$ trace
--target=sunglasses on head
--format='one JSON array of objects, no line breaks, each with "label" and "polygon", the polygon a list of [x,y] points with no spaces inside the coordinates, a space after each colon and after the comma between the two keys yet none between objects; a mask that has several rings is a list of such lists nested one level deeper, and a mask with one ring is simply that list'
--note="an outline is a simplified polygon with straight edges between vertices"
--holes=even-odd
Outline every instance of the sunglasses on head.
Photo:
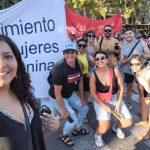
[{"label": "sunglasses on head", "polygon": [[81,47],[85,48],[87,46],[84,44],[78,44],[78,47],[82,48]]},{"label": "sunglasses on head", "polygon": [[133,65],[137,66],[140,66],[140,63],[130,63],[130,66],[135,66]]},{"label": "sunglasses on head", "polygon": [[107,58],[104,56],[100,57],[95,58],[95,61],[104,60]]},{"label": "sunglasses on head", "polygon": [[103,31],[107,32],[111,32],[113,30],[109,29],[106,29]]}]

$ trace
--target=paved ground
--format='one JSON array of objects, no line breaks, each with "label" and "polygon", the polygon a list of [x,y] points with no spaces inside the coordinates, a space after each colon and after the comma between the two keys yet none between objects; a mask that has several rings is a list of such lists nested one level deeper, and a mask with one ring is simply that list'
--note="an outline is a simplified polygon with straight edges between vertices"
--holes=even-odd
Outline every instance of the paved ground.
[{"label": "paved ground", "polygon": [[[75,145],[73,148],[69,148],[64,145],[58,138],[59,134],[59,131],[56,132],[51,135],[46,137],[45,140],[47,146],[47,150],[150,150],[150,138],[149,140],[140,142],[137,137],[139,136],[137,135],[145,130],[143,128],[135,127],[134,125],[129,128],[125,129],[124,130],[126,136],[127,137],[123,140],[118,139],[115,133],[110,129],[103,137],[103,139],[106,144],[101,148],[96,147],[95,143],[94,142],[94,136],[97,125],[97,123],[93,106],[90,106],[90,112],[89,110],[88,116],[90,119],[90,121],[88,125],[84,125],[90,130],[90,134],[86,136],[74,137],[71,138],[75,141]],[[133,108],[131,111],[132,116],[134,121],[140,120],[140,115],[138,111],[139,110],[138,95],[133,93],[132,98],[133,96]],[[126,97],[124,97],[124,101],[126,102]],[[112,125],[113,123],[115,121],[112,121]]]}]

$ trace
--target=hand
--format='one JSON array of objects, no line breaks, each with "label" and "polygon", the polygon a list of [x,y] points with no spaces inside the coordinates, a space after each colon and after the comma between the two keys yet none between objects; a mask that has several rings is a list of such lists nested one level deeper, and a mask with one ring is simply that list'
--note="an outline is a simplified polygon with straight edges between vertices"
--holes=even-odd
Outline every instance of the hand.
[{"label": "hand", "polygon": [[106,53],[110,53],[111,49],[110,48],[106,48],[108,49],[105,49]]},{"label": "hand", "polygon": [[104,108],[107,112],[112,113],[112,109],[108,106],[106,104]]},{"label": "hand", "polygon": [[62,109],[62,114],[63,118],[67,120],[69,115],[67,111],[65,110],[67,109],[63,110]]},{"label": "hand", "polygon": [[119,113],[120,111],[120,106],[117,102],[117,104],[115,108],[115,112]]},{"label": "hand", "polygon": [[50,114],[44,113],[43,114],[41,117],[42,121],[42,125],[45,131],[47,128],[47,130],[54,131],[58,130],[58,129],[60,125],[59,119],[58,119]]}]

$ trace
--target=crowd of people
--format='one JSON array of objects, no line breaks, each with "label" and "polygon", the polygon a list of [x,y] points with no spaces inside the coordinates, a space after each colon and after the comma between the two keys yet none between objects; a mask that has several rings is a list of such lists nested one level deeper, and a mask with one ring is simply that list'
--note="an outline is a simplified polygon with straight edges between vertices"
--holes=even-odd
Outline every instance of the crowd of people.
[{"label": "crowd of people", "polygon": [[[136,123],[136,125],[142,125],[147,128],[146,132],[140,136],[140,139],[145,139],[150,137],[150,68],[149,64],[150,57],[149,40],[147,40],[147,44],[142,38],[137,39],[134,30],[129,27],[115,36],[112,35],[113,26],[107,24],[104,28],[104,35],[96,39],[96,35],[94,31],[87,31],[84,37],[77,39],[75,31],[70,31],[68,37],[69,38],[64,45],[63,54],[64,58],[58,61],[54,66],[52,74],[49,92],[50,99],[49,100],[51,106],[56,109],[59,114],[65,121],[63,128],[59,135],[59,139],[67,146],[71,147],[74,146],[74,142],[71,137],[70,133],[74,136],[85,135],[89,134],[89,130],[83,126],[84,122],[88,123],[89,119],[87,116],[89,109],[89,96],[92,96],[94,109],[96,114],[96,118],[98,122],[98,126],[95,135],[95,143],[98,147],[102,147],[104,144],[102,137],[102,135],[106,133],[110,127],[111,115],[113,115],[117,120],[112,129],[120,139],[124,139],[125,135],[121,128],[125,128],[131,126],[133,122],[130,111],[132,108],[132,94],[135,84],[138,86],[141,117],[141,121]],[[39,109],[32,89],[30,77],[21,58],[19,50],[12,40],[8,37],[0,34],[0,138],[0,148],[10,147],[16,150],[33,150],[46,150],[43,135],[52,131],[56,131],[60,125],[59,119],[47,111],[41,114],[39,113]],[[124,92],[127,96],[127,102],[123,101]],[[126,94],[124,89],[127,89]]]},{"label": "crowd of people", "polygon": [[[140,122],[134,124],[139,125],[148,126],[149,118],[149,112],[148,108],[150,88],[150,69],[148,65],[146,65],[144,71],[142,66],[144,62],[148,62],[150,58],[150,52],[149,45],[141,38],[137,40],[135,32],[132,28],[127,28],[121,33],[117,33],[117,37],[112,35],[113,27],[107,24],[104,28],[104,34],[97,38],[95,32],[91,30],[86,32],[83,37],[76,39],[76,34],[74,30],[69,32],[68,40],[63,51],[64,57],[63,62],[58,65],[55,69],[56,70],[53,75],[53,83],[49,90],[54,92],[49,94],[51,103],[60,113],[66,120],[62,133],[60,133],[60,140],[68,146],[74,146],[72,139],[68,136],[70,131],[74,135],[86,135],[90,132],[82,126],[86,119],[87,124],[89,120],[86,115],[88,112],[89,106],[89,95],[94,100],[93,105],[96,114],[96,118],[98,122],[98,126],[95,135],[95,144],[99,147],[104,145],[102,135],[106,133],[110,127],[111,115],[115,116],[117,118],[117,122],[113,125],[112,129],[120,139],[124,139],[125,135],[121,128],[125,128],[131,126],[133,122],[130,111],[132,108],[132,97],[131,95],[134,89],[135,84],[137,84],[140,95],[139,102],[141,115],[142,117]],[[147,132],[140,136],[142,140],[149,136],[149,129],[147,126]],[[132,62],[136,56],[144,60],[141,62]],[[67,97],[63,94],[68,91],[71,90],[70,96]],[[128,98],[126,102],[123,101],[124,92]],[[72,127],[65,132],[66,124]],[[133,67],[137,67],[141,66],[138,71]],[[72,118],[72,122],[68,122],[68,118]],[[139,71],[144,73],[138,73]],[[77,71],[77,66],[79,70]]]}]

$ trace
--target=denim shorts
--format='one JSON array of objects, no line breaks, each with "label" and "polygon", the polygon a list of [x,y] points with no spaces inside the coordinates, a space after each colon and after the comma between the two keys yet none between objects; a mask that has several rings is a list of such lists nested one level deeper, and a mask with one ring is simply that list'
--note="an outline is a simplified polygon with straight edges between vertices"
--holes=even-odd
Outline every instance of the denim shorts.
[{"label": "denim shorts", "polygon": [[[102,108],[98,103],[94,101],[94,107],[96,114],[97,120],[110,120],[111,118],[111,114]],[[120,113],[123,115],[124,119],[131,119],[132,117],[125,103],[122,101],[120,107]],[[117,96],[118,98],[117,94],[114,94],[112,98],[112,101],[106,102],[105,103],[106,105],[110,107],[110,108],[114,110],[116,106],[117,102]]]}]

